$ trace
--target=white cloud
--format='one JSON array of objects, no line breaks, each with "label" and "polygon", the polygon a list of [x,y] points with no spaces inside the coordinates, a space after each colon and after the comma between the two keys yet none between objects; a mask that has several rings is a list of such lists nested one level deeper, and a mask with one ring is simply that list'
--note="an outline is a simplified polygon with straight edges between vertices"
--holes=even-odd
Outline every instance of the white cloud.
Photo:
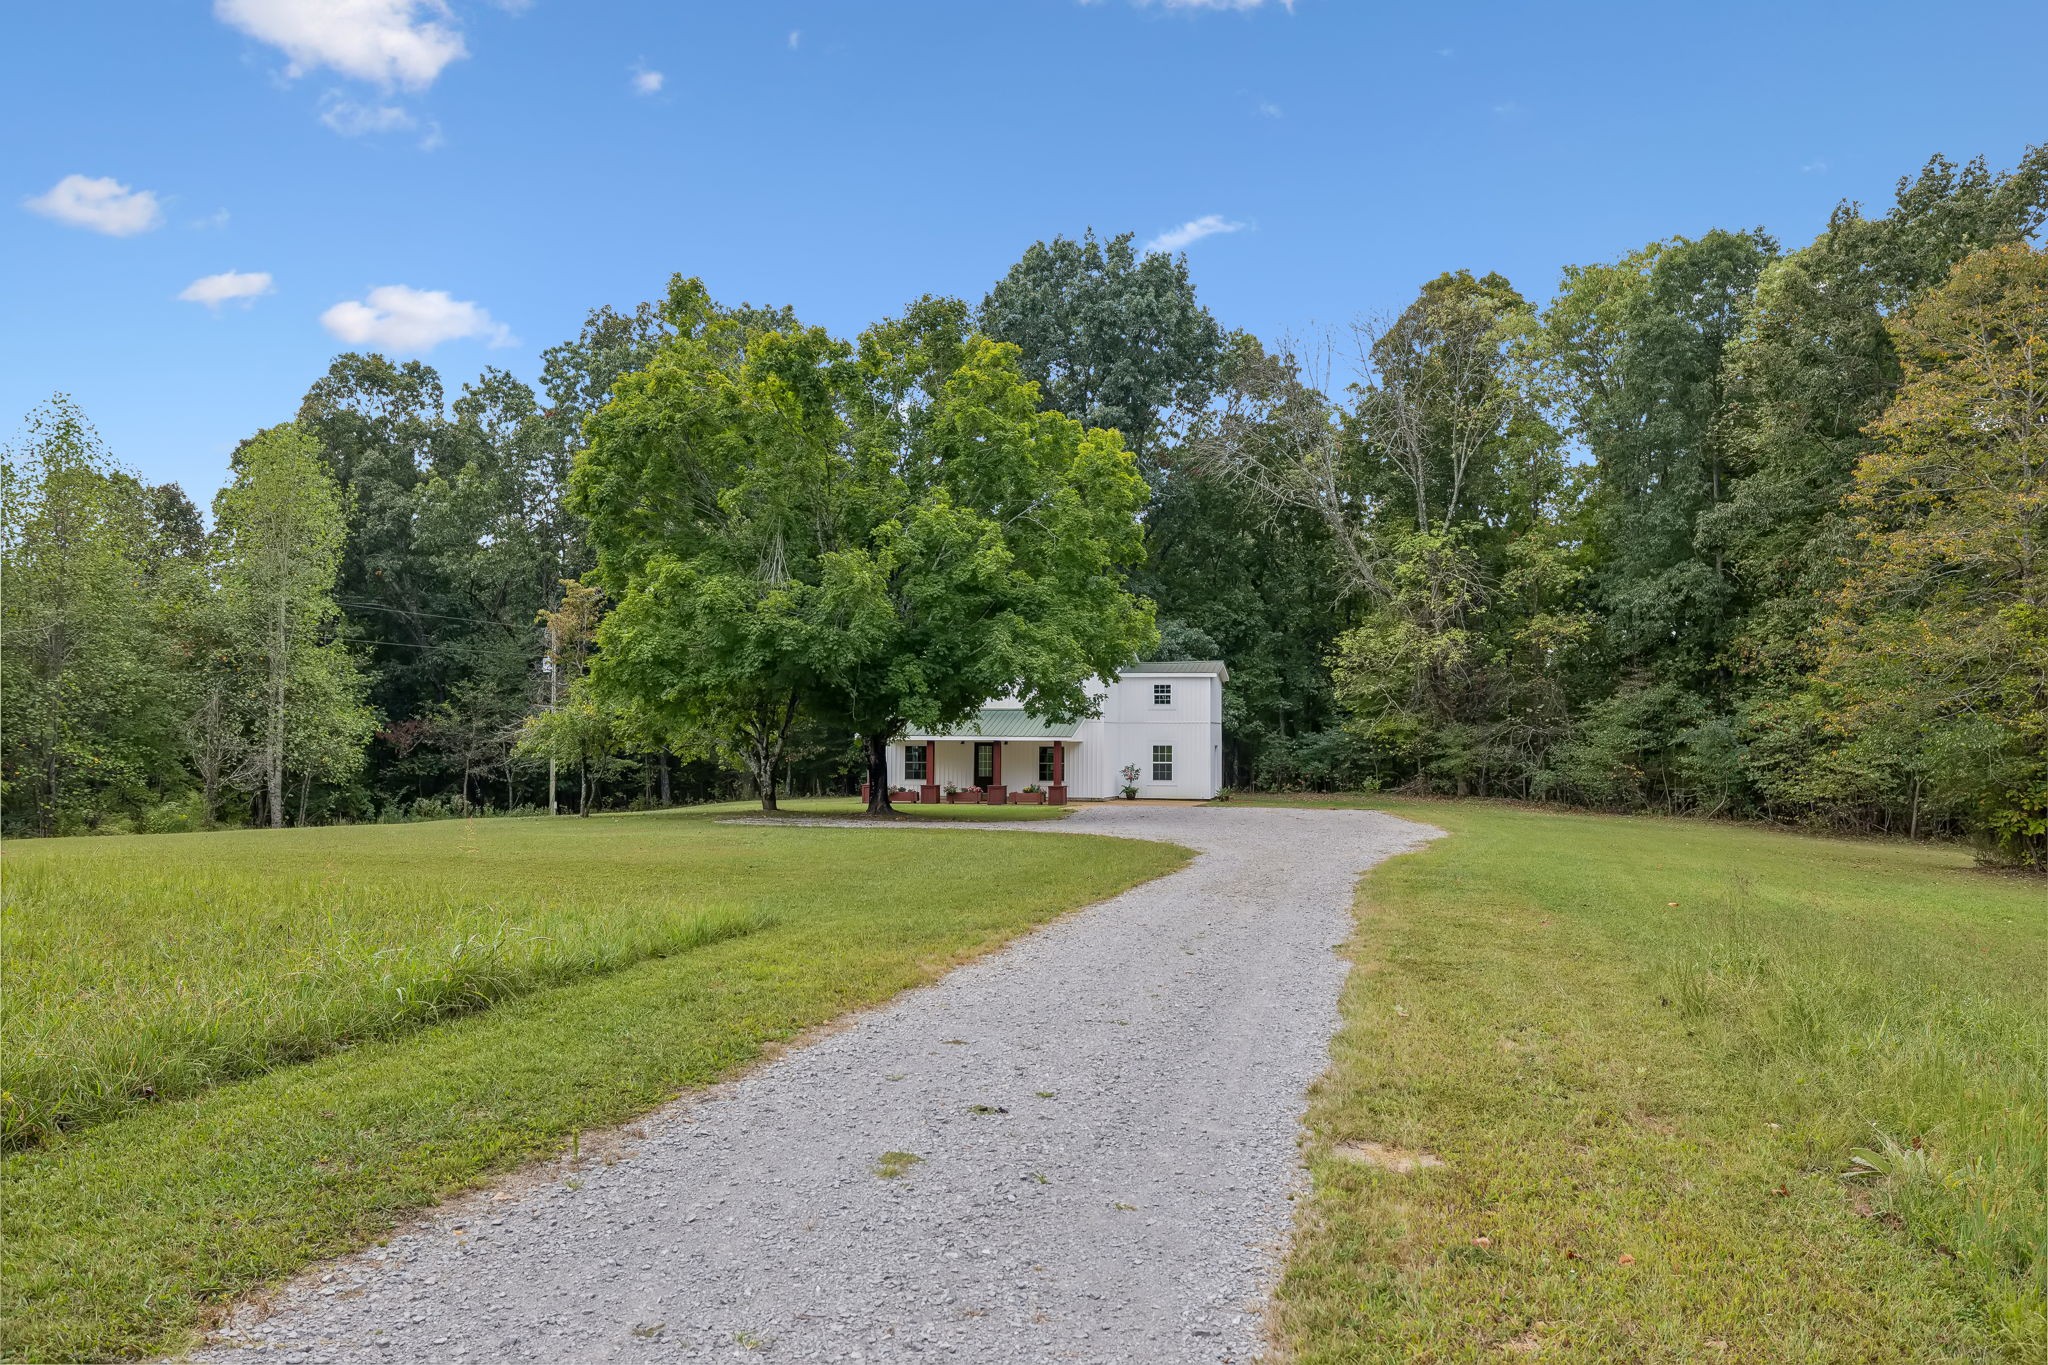
[{"label": "white cloud", "polygon": [[231,217],[229,210],[223,207],[206,216],[192,221],[190,225],[193,229],[208,230],[226,229]]},{"label": "white cloud", "polygon": [[200,303],[216,311],[225,302],[240,301],[246,308],[255,298],[273,292],[273,277],[267,272],[239,272],[230,270],[195,280],[177,296],[179,300]]},{"label": "white cloud", "polygon": [[408,131],[417,125],[412,113],[399,105],[366,105],[343,97],[337,92],[330,92],[323,102],[320,121],[332,130],[344,136],[351,136]]},{"label": "white cloud", "polygon": [[395,86],[418,90],[429,86],[448,64],[468,54],[445,0],[214,0],[217,19],[283,52],[289,60],[287,76],[296,77],[321,66],[389,88]]},{"label": "white cloud", "polygon": [[640,95],[651,96],[660,92],[665,82],[665,76],[661,71],[642,68],[634,68],[631,80],[632,89]]},{"label": "white cloud", "polygon": [[1823,159],[1818,159],[1804,164],[1798,169],[1804,174],[1825,174],[1829,169],[1829,163]]},{"label": "white cloud", "polygon": [[1201,239],[1214,235],[1236,233],[1248,225],[1238,221],[1228,220],[1217,214],[1208,214],[1161,233],[1145,243],[1141,249],[1142,253],[1177,251]]},{"label": "white cloud", "polygon": [[417,290],[403,285],[386,285],[371,289],[364,299],[339,302],[321,314],[321,322],[333,336],[351,345],[372,347],[417,354],[452,339],[483,338],[494,348],[518,344],[504,324],[496,322],[484,308],[472,302],[454,300],[446,291]]},{"label": "white cloud", "polygon": [[157,228],[164,218],[154,193],[144,190],[134,190],[110,177],[93,178],[72,173],[45,193],[25,200],[28,209],[59,222],[117,237],[131,236]]},{"label": "white cloud", "polygon": [[1257,111],[1264,117],[1276,119],[1284,117],[1284,111],[1281,106],[1271,101],[1261,101],[1257,106]]},{"label": "white cloud", "polygon": [[789,32],[787,39],[787,45],[792,51],[799,48],[802,36],[802,29],[794,29]]}]

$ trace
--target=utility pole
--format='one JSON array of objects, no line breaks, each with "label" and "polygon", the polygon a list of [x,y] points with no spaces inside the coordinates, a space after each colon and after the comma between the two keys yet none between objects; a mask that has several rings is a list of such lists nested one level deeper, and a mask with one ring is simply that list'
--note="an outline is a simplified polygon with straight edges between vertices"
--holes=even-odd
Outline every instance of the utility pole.
[{"label": "utility pole", "polygon": [[[551,713],[556,709],[558,700],[558,674],[555,663],[553,631],[551,626],[549,633],[549,649],[542,659],[542,670],[549,680],[550,695],[549,708]],[[548,765],[549,816],[558,815],[557,796],[557,761],[551,753]]]}]

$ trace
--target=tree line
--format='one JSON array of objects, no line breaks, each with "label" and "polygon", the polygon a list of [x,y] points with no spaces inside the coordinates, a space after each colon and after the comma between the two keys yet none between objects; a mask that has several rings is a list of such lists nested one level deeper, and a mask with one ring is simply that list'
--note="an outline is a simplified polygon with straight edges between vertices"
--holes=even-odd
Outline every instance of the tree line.
[{"label": "tree line", "polygon": [[1225,327],[1199,301],[1185,257],[1139,253],[1129,235],[1036,243],[978,303],[926,297],[846,343],[780,309],[721,305],[680,277],[659,304],[593,311],[577,338],[545,352],[538,386],[489,369],[449,401],[432,367],[343,354],[284,423],[244,442],[208,523],[174,485],[150,487],[122,469],[61,397],[34,414],[4,468],[4,814],[9,830],[37,832],[390,818],[545,806],[551,766],[570,808],[663,803],[762,789],[846,789],[904,724],[942,722],[1011,687],[1055,714],[1078,705],[1078,678],[1136,656],[1226,658],[1226,779],[1236,787],[1398,789],[1793,822],[1844,831],[1968,837],[2009,862],[2048,858],[2048,616],[2039,557],[2048,487],[2048,263],[2033,240],[2048,208],[2048,148],[2007,172],[1931,159],[1879,214],[1843,203],[1812,243],[1790,250],[1759,228],[1657,240],[1614,261],[1570,268],[1540,306],[1498,274],[1446,273],[1398,312],[1318,336],[1267,341]]}]

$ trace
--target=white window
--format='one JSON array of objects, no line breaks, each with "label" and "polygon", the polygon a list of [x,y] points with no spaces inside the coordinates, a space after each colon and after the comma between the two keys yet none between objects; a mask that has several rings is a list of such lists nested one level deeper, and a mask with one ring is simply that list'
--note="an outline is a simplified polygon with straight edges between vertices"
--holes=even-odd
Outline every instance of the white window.
[{"label": "white window", "polygon": [[1153,685],[1152,692],[1153,704],[1157,706],[1172,706],[1172,685],[1168,683],[1158,683]]},{"label": "white window", "polygon": [[921,745],[905,746],[903,770],[905,781],[927,781],[926,747]]},{"label": "white window", "polygon": [[1173,750],[1171,745],[1154,745],[1152,749],[1152,780],[1156,782],[1173,782]]}]

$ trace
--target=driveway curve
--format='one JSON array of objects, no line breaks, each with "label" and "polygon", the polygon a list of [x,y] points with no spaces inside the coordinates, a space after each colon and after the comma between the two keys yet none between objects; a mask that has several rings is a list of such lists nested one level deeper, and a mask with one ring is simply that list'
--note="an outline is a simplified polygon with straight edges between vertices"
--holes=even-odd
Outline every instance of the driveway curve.
[{"label": "driveway curve", "polygon": [[[1250,1361],[1260,1352],[1263,1305],[1279,1262],[1301,1169],[1296,1144],[1306,1087],[1328,1062],[1356,877],[1379,860],[1423,843],[1436,831],[1369,811],[1107,805],[1056,823],[989,826],[1023,834],[1094,833],[1180,842],[1201,855],[1183,869],[1065,918],[729,1083],[651,1116],[616,1165],[593,1161],[443,1205],[381,1248],[317,1268],[276,1295],[266,1318],[229,1324],[194,1358],[222,1361],[571,1361],[731,1360]],[[869,827],[877,838],[922,839],[936,827]]]}]

